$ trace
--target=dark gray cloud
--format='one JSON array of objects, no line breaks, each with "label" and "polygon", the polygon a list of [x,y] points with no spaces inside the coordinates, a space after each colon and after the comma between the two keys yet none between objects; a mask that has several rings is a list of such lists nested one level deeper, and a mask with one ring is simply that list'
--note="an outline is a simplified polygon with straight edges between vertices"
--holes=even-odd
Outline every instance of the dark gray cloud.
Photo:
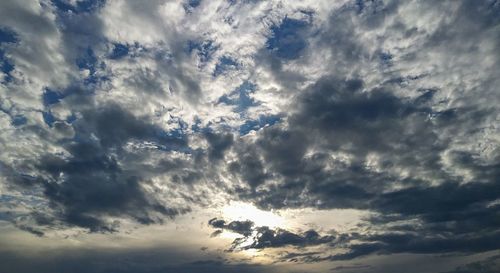
[{"label": "dark gray cloud", "polygon": [[[232,244],[231,250],[259,249],[270,248],[277,248],[289,246],[300,247],[319,245],[329,243],[336,239],[331,235],[323,236],[316,231],[312,229],[299,234],[280,228],[273,229],[266,226],[255,226],[253,222],[249,220],[243,221],[232,221],[226,224],[226,221],[221,219],[213,218],[208,223],[211,227],[229,231],[243,235],[243,237],[235,239]],[[218,236],[221,232],[217,231],[213,235]]]},{"label": "dark gray cloud", "polygon": [[[450,21],[439,24],[421,47],[400,49],[399,55],[394,55],[383,49],[383,43],[370,44],[362,41],[362,36],[374,30],[388,27],[392,35],[409,38],[421,35],[421,29],[413,28],[399,17],[405,7],[398,1],[358,1],[346,5],[331,14],[317,41],[322,49],[329,49],[335,64],[332,68],[337,75],[351,74],[363,74],[363,65],[370,66],[377,62],[377,70],[387,70],[381,78],[393,78],[374,87],[368,83],[375,75],[336,77],[324,76],[298,94],[287,117],[287,123],[263,129],[255,141],[246,143],[246,147],[238,149],[240,159],[232,163],[234,173],[249,185],[239,190],[241,198],[252,201],[264,208],[315,207],[324,209],[335,208],[352,208],[373,211],[374,215],[367,219],[367,228],[376,227],[386,228],[398,233],[384,232],[354,238],[364,243],[353,243],[346,247],[349,252],[328,257],[335,260],[345,260],[375,253],[427,253],[460,252],[473,253],[497,249],[498,225],[498,206],[495,202],[499,199],[498,182],[499,156],[498,149],[493,149],[488,159],[480,158],[481,152],[472,152],[469,145],[454,145],[459,142],[470,143],[478,132],[492,126],[499,110],[490,103],[476,104],[470,91],[461,98],[444,98],[443,93],[449,92],[452,87],[437,88],[421,80],[431,80],[436,74],[404,74],[405,68],[389,71],[390,66],[419,60],[430,65],[434,62],[423,56],[434,53],[445,56],[445,50],[468,57],[464,62],[473,63],[475,56],[486,56],[479,49],[466,46],[473,36],[478,39],[498,24],[492,15],[499,7],[494,2],[484,3],[465,1],[455,6],[457,14]],[[474,89],[495,102],[492,74],[486,73],[478,83],[479,89]],[[278,79],[285,73],[282,66],[271,66],[271,71]],[[249,175],[238,168],[243,163],[252,167]],[[421,1],[426,9],[437,8],[429,2]],[[480,15],[485,20],[469,21],[470,17]],[[491,39],[493,48],[498,48],[498,39]],[[450,2],[443,3],[439,8],[449,7]],[[400,224],[406,221],[412,221],[419,224]],[[405,87],[406,97],[398,91]],[[284,80],[283,85],[288,86],[291,82]],[[260,174],[256,180],[250,176]],[[456,27],[465,23],[467,27]],[[301,260],[316,258],[309,256]]]},{"label": "dark gray cloud", "polygon": [[[175,272],[243,272],[247,273],[254,272],[272,272],[266,267],[256,264],[247,264],[236,261],[215,257],[209,260],[197,260],[189,263],[182,252],[164,248],[148,248],[141,250],[130,250],[116,251],[109,249],[99,249],[90,251],[82,250],[66,250],[64,253],[55,251],[49,251],[42,255],[33,255],[29,257],[15,253],[4,252],[0,252],[0,261],[2,264],[2,269],[11,272],[27,273],[36,272],[44,273],[57,272],[64,272],[68,271],[80,273],[110,272],[131,273],[146,273]],[[195,259],[195,255],[189,259]]]},{"label": "dark gray cloud", "polygon": [[[351,252],[334,256],[331,259],[349,259],[373,253],[434,253],[459,251],[468,252],[479,252],[497,249],[498,224],[498,205],[492,205],[500,196],[500,189],[497,182],[499,166],[497,162],[481,163],[464,151],[451,151],[448,158],[456,165],[473,173],[473,181],[465,184],[462,177],[454,176],[444,170],[440,154],[449,148],[450,135],[437,135],[438,131],[465,126],[475,117],[479,123],[489,113],[468,109],[454,109],[459,115],[435,112],[423,103],[429,97],[427,93],[414,99],[399,98],[384,89],[363,90],[363,82],[359,80],[322,79],[298,98],[296,112],[288,118],[288,127],[280,126],[264,129],[248,150],[261,152],[260,170],[267,169],[268,179],[278,179],[281,183],[265,186],[266,179],[260,180],[260,189],[242,173],[242,177],[248,182],[249,189],[240,191],[242,198],[251,200],[265,208],[306,207],[329,208],[353,208],[373,211],[377,214],[368,220],[371,224],[386,225],[399,221],[419,220],[419,226],[409,231],[406,226],[394,227],[402,236],[391,234],[361,237],[367,243],[350,245]],[[368,166],[367,157],[371,152],[378,155],[379,171]],[[347,154],[351,158],[348,162],[332,159],[327,153]],[[402,177],[393,169],[408,169],[413,177]],[[395,183],[404,185],[403,189],[392,188]],[[242,161],[247,161],[248,154],[242,154]],[[329,170],[326,165],[334,163],[335,167]],[[432,185],[431,181],[440,181],[440,185]],[[312,155],[305,154],[312,149],[316,152]],[[435,116],[433,120],[429,119],[430,114]]]},{"label": "dark gray cloud", "polygon": [[[282,193],[289,198],[299,194],[305,189],[317,198],[310,198],[311,202],[322,201],[320,207],[364,207],[356,199],[371,199],[373,195],[388,189],[397,178],[387,173],[373,171],[366,167],[366,157],[371,153],[376,153],[382,157],[381,163],[383,168],[405,167],[424,171],[440,169],[437,153],[444,148],[444,144],[439,143],[428,115],[432,112],[427,107],[413,104],[410,100],[399,99],[384,89],[362,91],[363,82],[359,80],[322,79],[300,96],[296,107],[297,111],[288,118],[288,128],[277,126],[264,129],[254,146],[247,149],[261,151],[264,161],[263,166],[286,179],[287,183],[272,187],[283,187],[283,190],[269,189],[270,196],[258,192],[263,200],[262,204],[268,203],[272,207],[293,206],[280,199]],[[346,153],[353,157],[352,162],[336,162],[335,170],[326,170],[325,166],[331,159],[328,153]],[[305,156],[309,149],[317,150],[310,156]],[[414,178],[407,183],[416,183],[418,179]],[[336,195],[339,199],[331,199],[329,195]],[[248,153],[243,153],[242,158],[249,157]],[[258,164],[258,160],[253,159],[254,165]],[[413,154],[407,154],[411,150]]]},{"label": "dark gray cloud", "polygon": [[[144,190],[141,184],[146,177],[142,173],[135,171],[130,167],[138,164],[126,159],[132,155],[124,149],[125,143],[132,140],[145,141],[150,141],[169,150],[186,146],[186,140],[169,136],[159,128],[134,116],[117,105],[102,106],[98,111],[87,111],[82,113],[82,118],[74,121],[72,125],[80,141],[72,141],[64,145],[69,154],[65,157],[54,155],[44,155],[35,166],[41,174],[35,181],[43,184],[44,194],[58,213],[63,221],[73,225],[88,228],[92,231],[113,231],[113,224],[103,222],[100,216],[114,216],[127,215],[141,223],[146,224],[161,221],[160,217],[154,217],[153,213],[172,217],[184,211],[173,208],[169,208],[167,204],[162,204]],[[132,165],[122,167],[121,164]]]},{"label": "dark gray cloud", "polygon": [[223,134],[216,134],[212,132],[207,132],[206,131],[205,136],[209,144],[209,147],[208,156],[210,160],[218,160],[222,159],[226,150],[230,148],[234,141],[234,137],[231,133]]},{"label": "dark gray cloud", "polygon": [[345,253],[330,256],[320,259],[337,260],[350,260],[355,258],[372,254],[415,253],[423,254],[434,253],[445,253],[454,252],[473,253],[484,252],[498,249],[497,241],[500,235],[497,232],[492,234],[470,234],[454,236],[448,238],[434,234],[429,234],[427,238],[419,234],[388,233],[370,236],[362,236],[356,239],[367,242],[365,243],[354,243],[349,245],[349,251]]},{"label": "dark gray cloud", "polygon": [[[172,205],[165,201],[166,196],[159,196],[152,179],[162,175],[170,175],[173,181],[192,183],[199,180],[200,175],[191,170],[193,161],[166,156],[174,152],[190,153],[188,136],[179,129],[167,130],[161,123],[152,121],[151,114],[113,99],[97,102],[96,97],[109,90],[114,74],[109,67],[112,61],[105,59],[110,42],[105,33],[105,22],[99,12],[106,5],[105,1],[50,1],[29,6],[20,6],[11,1],[6,1],[2,6],[2,11],[23,15],[23,20],[15,22],[5,15],[0,25],[19,34],[9,53],[18,63],[27,58],[40,71],[63,77],[62,73],[51,67],[50,62],[58,61],[61,67],[69,68],[69,83],[66,87],[48,82],[43,85],[43,94],[37,95],[41,89],[31,92],[38,102],[34,103],[22,98],[20,103],[5,97],[2,89],[2,111],[16,118],[17,135],[32,135],[31,143],[44,148],[30,152],[9,151],[2,160],[2,169],[7,179],[7,187],[13,191],[33,191],[44,197],[50,206],[39,212],[43,217],[31,213],[32,223],[15,224],[23,229],[39,235],[43,234],[39,227],[51,228],[82,227],[92,231],[116,231],[119,226],[118,222],[105,219],[111,217],[127,217],[143,224],[161,223],[165,217],[170,218],[188,211],[191,204]],[[166,92],[160,84],[154,84],[159,76],[156,70],[152,79],[138,73],[129,79],[129,85],[141,91],[137,93]],[[160,65],[164,61],[159,54],[167,54],[163,50],[152,45],[147,49],[136,42],[130,58],[150,54]],[[18,78],[9,85],[14,89],[24,89],[21,74],[27,73],[36,81],[37,75],[16,69]],[[15,51],[24,46],[33,47],[19,57]],[[210,158],[219,157],[220,153],[217,147],[210,152]],[[43,41],[30,46],[32,37],[39,37]],[[47,57],[55,46],[60,56]],[[194,196],[185,196],[190,203],[200,201]],[[35,119],[31,112],[40,113],[44,120]],[[31,34],[30,24],[38,29],[36,34]],[[196,91],[198,84],[191,81],[194,88],[188,89]],[[10,158],[16,158],[16,163],[9,162]]]},{"label": "dark gray cloud", "polygon": [[338,266],[330,269],[330,271],[336,272],[337,271],[344,271],[360,269],[371,269],[372,267],[368,265],[353,265],[351,266]]},{"label": "dark gray cloud", "polygon": [[451,271],[447,271],[446,273],[480,273],[478,272],[485,273],[492,273],[497,272],[500,268],[500,256],[496,255],[497,256],[492,256],[484,260],[467,264],[462,266],[457,267],[456,269]]},{"label": "dark gray cloud", "polygon": [[300,247],[318,245],[328,243],[335,239],[333,236],[322,236],[314,230],[310,230],[306,231],[301,234],[296,234],[286,230],[282,229],[272,229],[265,227],[258,227],[256,230],[257,234],[254,240],[251,245],[243,247],[246,249],[256,249],[271,248],[289,246],[295,246]]},{"label": "dark gray cloud", "polygon": [[226,221],[221,219],[213,218],[207,223],[214,228],[223,229],[231,231],[245,236],[250,236],[253,230],[254,224],[253,222],[248,220],[244,221],[232,221],[226,224]]}]

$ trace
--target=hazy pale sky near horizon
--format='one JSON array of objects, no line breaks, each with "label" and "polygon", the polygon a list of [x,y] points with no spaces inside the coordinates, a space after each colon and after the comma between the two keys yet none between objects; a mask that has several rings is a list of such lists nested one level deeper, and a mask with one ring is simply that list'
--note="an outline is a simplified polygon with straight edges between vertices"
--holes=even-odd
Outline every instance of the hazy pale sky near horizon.
[{"label": "hazy pale sky near horizon", "polygon": [[336,272],[345,273],[496,273],[500,268],[500,0],[299,0],[295,1],[261,0],[0,0],[0,273],[74,273],[265,272],[294,273]]}]

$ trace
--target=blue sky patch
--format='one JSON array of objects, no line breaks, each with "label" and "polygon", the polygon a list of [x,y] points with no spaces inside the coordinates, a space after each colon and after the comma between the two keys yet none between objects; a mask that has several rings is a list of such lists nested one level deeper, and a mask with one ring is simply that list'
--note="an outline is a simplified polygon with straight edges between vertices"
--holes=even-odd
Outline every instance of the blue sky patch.
[{"label": "blue sky patch", "polygon": [[365,5],[364,0],[356,0],[355,3],[355,7],[357,12],[360,13],[362,12],[365,7]]},{"label": "blue sky patch", "polygon": [[188,0],[187,3],[190,7],[195,8],[199,6],[201,2],[201,0]]},{"label": "blue sky patch", "polygon": [[189,53],[193,53],[195,51],[199,58],[202,63],[206,63],[207,61],[211,60],[213,54],[218,48],[218,46],[211,40],[206,40],[202,42],[199,42],[190,40],[187,45],[189,47],[187,48]]},{"label": "blue sky patch", "polygon": [[238,68],[239,64],[232,58],[227,56],[222,56],[219,60],[215,67],[213,74],[214,77],[216,77],[222,74],[226,71],[231,69],[235,69]]},{"label": "blue sky patch", "polygon": [[254,92],[256,88],[256,85],[250,82],[246,81],[245,82],[229,94],[224,96],[220,97],[218,103],[223,103],[229,105],[235,105],[236,107],[235,112],[242,112],[253,106],[257,106],[259,104],[249,95]]},{"label": "blue sky patch", "polygon": [[114,59],[114,60],[123,58],[123,57],[127,56],[129,52],[129,48],[127,45],[116,43],[112,44],[114,45],[113,49],[110,55],[109,56],[110,59]]},{"label": "blue sky patch", "polygon": [[50,105],[58,103],[65,96],[60,93],[47,88],[44,92],[42,96],[43,102],[43,104],[47,106]]},{"label": "blue sky patch", "polygon": [[45,111],[43,112],[42,113],[43,119],[46,124],[51,127],[56,120],[56,119],[52,114],[50,111]]},{"label": "blue sky patch", "polygon": [[88,69],[92,75],[94,72],[95,74],[97,62],[97,58],[94,53],[92,49],[89,47],[84,52],[76,61],[76,65],[81,69]]},{"label": "blue sky patch", "polygon": [[277,57],[285,59],[291,60],[299,58],[302,51],[306,48],[307,44],[306,40],[300,33],[309,26],[309,22],[285,17],[285,18],[280,25],[275,25],[271,27],[272,35],[268,39],[266,43],[266,48],[272,51]]},{"label": "blue sky patch", "polygon": [[15,43],[18,41],[17,36],[15,32],[7,28],[3,27],[0,26],[0,44],[7,43]]},{"label": "blue sky patch", "polygon": [[281,117],[277,115],[270,115],[268,116],[262,115],[256,120],[247,120],[244,124],[240,126],[239,131],[240,135],[245,135],[252,131],[252,130],[256,131],[267,126],[271,126],[277,123],[281,120]]},{"label": "blue sky patch", "polygon": [[190,14],[196,8],[201,4],[201,0],[187,0],[183,5],[183,7],[186,13]]},{"label": "blue sky patch", "polygon": [[100,81],[105,81],[110,79],[106,76],[100,76],[96,75],[97,69],[105,69],[105,62],[99,61],[95,54],[93,50],[89,46],[83,53],[76,61],[76,64],[80,70],[89,69],[89,76],[82,81],[86,85],[90,85],[98,83]]},{"label": "blue sky patch", "polygon": [[393,64],[393,55],[387,52],[381,52],[379,55],[379,57],[380,61],[383,66],[392,66]]},{"label": "blue sky patch", "polygon": [[185,130],[188,128],[187,123],[183,122],[184,121],[180,121],[178,122],[179,126],[180,127],[169,131],[159,131],[157,132],[158,136],[160,139],[164,139],[166,140],[174,138],[177,139],[184,139],[186,136]]},{"label": "blue sky patch", "polygon": [[4,44],[9,44],[18,42],[18,40],[17,36],[15,32],[7,28],[1,27],[0,25],[0,71],[4,73],[4,78],[1,83],[6,83],[11,82],[13,78],[10,74],[14,69],[14,65],[6,56],[2,46]]},{"label": "blue sky patch", "polygon": [[16,115],[12,117],[11,122],[12,125],[17,127],[23,125],[27,123],[27,118],[25,116],[21,115]]},{"label": "blue sky patch", "polygon": [[64,12],[68,12],[70,11],[74,13],[92,12],[104,6],[106,1],[104,0],[83,0],[77,1],[75,5],[70,4],[68,0],[52,0],[52,2],[57,9]]},{"label": "blue sky patch", "polygon": [[9,74],[14,70],[14,66],[9,59],[7,59],[3,51],[0,48],[0,71],[4,73],[5,76],[4,77],[3,81],[0,83],[7,83],[12,81],[13,79],[11,75]]}]

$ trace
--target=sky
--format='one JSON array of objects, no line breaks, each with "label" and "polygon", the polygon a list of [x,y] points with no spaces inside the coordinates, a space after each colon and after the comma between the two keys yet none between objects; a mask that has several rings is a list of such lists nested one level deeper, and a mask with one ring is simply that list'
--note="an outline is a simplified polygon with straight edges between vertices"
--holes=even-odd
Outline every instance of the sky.
[{"label": "sky", "polygon": [[0,272],[33,273],[169,273],[252,272],[273,273],[499,273],[500,267],[500,0],[289,0],[1,0],[0,5]]}]

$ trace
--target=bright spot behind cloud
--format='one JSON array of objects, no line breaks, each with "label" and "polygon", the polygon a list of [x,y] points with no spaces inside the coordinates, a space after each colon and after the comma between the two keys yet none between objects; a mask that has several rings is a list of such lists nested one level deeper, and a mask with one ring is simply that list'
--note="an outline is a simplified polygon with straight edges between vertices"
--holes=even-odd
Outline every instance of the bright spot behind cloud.
[{"label": "bright spot behind cloud", "polygon": [[226,206],[222,209],[222,213],[224,218],[230,220],[241,220],[239,221],[249,220],[253,222],[257,226],[267,226],[271,228],[275,228],[280,227],[285,228],[287,221],[283,217],[271,211],[265,211],[261,210],[254,206],[254,205],[242,202],[236,202],[232,201]]}]

